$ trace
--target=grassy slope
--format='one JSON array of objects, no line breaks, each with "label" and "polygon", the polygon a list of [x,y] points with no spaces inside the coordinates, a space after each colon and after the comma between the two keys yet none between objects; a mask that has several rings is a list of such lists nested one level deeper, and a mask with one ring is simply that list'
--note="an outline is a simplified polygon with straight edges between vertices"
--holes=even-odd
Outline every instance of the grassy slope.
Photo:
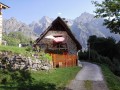
[{"label": "grassy slope", "polygon": [[21,48],[13,46],[6,46],[0,45],[0,51],[11,51],[12,53],[24,55],[29,55],[29,52],[25,50],[27,49],[22,47]]},{"label": "grassy slope", "polygon": [[[69,82],[75,77],[77,73],[80,69],[80,67],[70,67],[68,68],[60,68],[53,70],[49,72],[44,73],[46,72],[34,72],[33,71],[32,76],[35,80],[35,82],[39,82],[50,83],[48,84],[52,83],[51,84],[56,86],[54,88],[58,89],[63,88],[64,88],[67,83],[68,85],[68,81]],[[52,90],[52,88],[50,89]]]},{"label": "grassy slope", "polygon": [[[50,72],[44,71],[31,71],[31,73],[27,73],[27,72],[22,73],[16,72],[18,73],[14,73],[8,72],[10,73],[4,73],[4,74],[0,72],[0,90],[63,90],[63,89],[66,85],[67,84],[75,77],[77,73],[80,69],[80,67],[70,67],[68,68],[59,68],[48,71]],[[6,78],[7,83],[5,84],[1,84],[2,78],[1,76],[4,76],[4,80]],[[14,76],[14,80],[10,78],[12,77]]]},{"label": "grassy slope", "polygon": [[116,76],[110,71],[108,67],[102,65],[101,68],[102,66],[102,70],[105,78],[107,82],[107,84],[110,90],[120,90],[120,78]]},{"label": "grassy slope", "polygon": [[0,45],[0,51],[11,51],[15,53],[20,53],[25,51],[25,48],[21,48],[13,46],[6,46]]}]

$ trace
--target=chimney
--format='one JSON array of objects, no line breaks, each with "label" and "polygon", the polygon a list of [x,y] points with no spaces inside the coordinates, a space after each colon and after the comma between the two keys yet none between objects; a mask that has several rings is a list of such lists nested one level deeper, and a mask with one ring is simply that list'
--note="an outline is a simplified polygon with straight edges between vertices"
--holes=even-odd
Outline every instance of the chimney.
[{"label": "chimney", "polygon": [[62,19],[67,25],[68,21],[65,19],[67,18],[62,18]]}]

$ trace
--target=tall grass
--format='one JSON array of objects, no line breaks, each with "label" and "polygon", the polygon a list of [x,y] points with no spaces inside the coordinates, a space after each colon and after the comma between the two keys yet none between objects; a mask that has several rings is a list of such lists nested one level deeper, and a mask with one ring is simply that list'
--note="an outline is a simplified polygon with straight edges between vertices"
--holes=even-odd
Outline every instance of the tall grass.
[{"label": "tall grass", "polygon": [[102,70],[105,78],[107,82],[107,84],[109,88],[109,90],[120,90],[120,77],[118,77],[111,72],[109,68],[103,65],[101,66],[102,68]]}]

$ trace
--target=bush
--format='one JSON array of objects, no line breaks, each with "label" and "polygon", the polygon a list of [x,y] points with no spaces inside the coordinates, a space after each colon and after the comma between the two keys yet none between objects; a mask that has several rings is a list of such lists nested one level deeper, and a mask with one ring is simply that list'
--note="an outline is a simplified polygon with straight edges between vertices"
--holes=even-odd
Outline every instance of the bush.
[{"label": "bush", "polygon": [[[99,61],[100,58],[98,53],[94,50],[90,50],[90,60],[94,60],[92,61],[97,62],[99,62],[95,60],[98,59]],[[88,55],[89,57],[89,52]]]},{"label": "bush", "polygon": [[37,52],[39,56],[40,61],[41,60],[50,61],[52,60],[52,56],[49,54],[44,53],[44,51],[40,51],[42,52]]},{"label": "bush", "polygon": [[114,58],[113,61],[113,65],[112,70],[116,75],[120,76],[120,63],[118,59]]},{"label": "bush", "polygon": [[2,71],[1,69],[0,71],[0,84],[4,84],[5,86],[9,81],[10,83],[11,79],[9,75],[11,74],[6,70]]},{"label": "bush", "polygon": [[25,50],[30,52],[31,50],[32,52],[32,47],[31,46],[27,46]]},{"label": "bush", "polygon": [[101,58],[101,64],[105,64],[106,65],[111,66],[112,64],[111,60],[107,57],[101,56],[100,60]]},{"label": "bush", "polygon": [[113,73],[119,76],[120,76],[120,62],[117,58],[113,58],[113,60],[112,60],[109,58],[98,54],[95,50],[91,50],[90,53],[90,60],[89,61],[94,63],[103,64],[109,66],[109,68],[110,68],[112,72],[115,72]]},{"label": "bush", "polygon": [[90,60],[88,61],[93,62],[101,64],[104,64],[109,66],[113,65],[112,64],[111,60],[107,57],[102,56],[98,54],[95,50],[91,50],[90,53]]},{"label": "bush", "polygon": [[78,54],[79,61],[80,60],[87,60],[88,58],[87,52],[85,50],[84,52],[80,51]]}]

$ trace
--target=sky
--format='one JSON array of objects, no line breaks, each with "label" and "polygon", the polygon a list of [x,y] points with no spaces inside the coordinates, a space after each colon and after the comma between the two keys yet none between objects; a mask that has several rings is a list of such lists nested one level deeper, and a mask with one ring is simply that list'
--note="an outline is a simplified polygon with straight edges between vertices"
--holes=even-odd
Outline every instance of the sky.
[{"label": "sky", "polygon": [[[95,11],[95,7],[94,6],[91,2],[91,0],[0,0],[0,2],[1,2],[9,6],[11,8],[4,10],[2,10],[3,14],[3,18],[10,19],[8,18],[14,17],[18,20],[24,22],[28,24],[32,22],[32,21],[36,21],[40,20],[43,16],[47,16],[51,18],[57,18],[57,16],[59,16],[63,18],[75,19],[77,17],[81,15],[81,13],[87,12],[93,14],[94,14],[93,11]],[[100,2],[103,0],[95,0]]]}]

